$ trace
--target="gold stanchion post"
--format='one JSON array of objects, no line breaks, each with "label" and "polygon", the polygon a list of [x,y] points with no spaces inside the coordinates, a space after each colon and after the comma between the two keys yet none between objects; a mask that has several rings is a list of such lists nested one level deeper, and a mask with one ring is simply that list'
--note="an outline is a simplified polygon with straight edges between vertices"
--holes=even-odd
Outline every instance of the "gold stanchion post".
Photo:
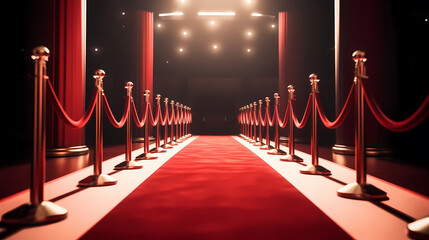
[{"label": "gold stanchion post", "polygon": [[[256,143],[255,142],[254,146],[263,146],[262,137],[262,119],[259,119],[259,111],[258,113],[257,111],[256,115],[259,120],[258,133],[258,135]],[[258,100],[259,110],[260,111],[262,108],[262,102],[263,104],[262,100]],[[255,112],[256,110],[256,105],[255,107]]]},{"label": "gold stanchion post", "polygon": [[337,190],[338,196],[349,198],[369,200],[382,200],[387,199],[387,193],[370,184],[367,184],[366,174],[367,175],[365,154],[364,135],[364,94],[362,86],[362,79],[368,78],[366,75],[366,69],[364,63],[366,62],[365,53],[361,51],[355,51],[352,56],[355,63],[354,81],[355,93],[355,114],[356,118],[355,123],[355,157],[356,179],[356,183],[351,183]]},{"label": "gold stanchion post", "polygon": [[170,145],[173,146],[178,145],[175,140],[174,127],[176,125],[176,129],[177,129],[177,125],[175,124],[176,119],[178,114],[174,112],[175,101],[173,100],[170,101],[171,109],[171,114],[173,118],[172,125],[171,123],[170,140]]},{"label": "gold stanchion post", "polygon": [[[132,115],[130,112],[127,117],[127,122],[126,129],[127,133],[125,149],[125,161],[115,166],[115,170],[137,169],[143,168],[143,164],[137,162],[133,160],[132,159],[132,118],[131,120]],[[131,97],[130,98],[132,102],[132,93],[133,83],[128,81],[125,85],[125,89],[127,90],[127,97]]]},{"label": "gold stanchion post", "polygon": [[289,129],[288,150],[288,155],[279,158],[282,161],[299,162],[303,162],[303,159],[298,156],[295,155],[294,140],[294,133],[293,135],[294,130],[293,115],[291,106],[295,100],[295,93],[294,95],[295,90],[293,85],[289,85],[288,88],[288,92],[289,94],[288,99],[288,103],[290,107],[289,118]]},{"label": "gold stanchion post", "polygon": [[316,98],[315,94],[319,92],[318,89],[318,83],[321,79],[318,79],[317,75],[313,73],[309,77],[311,84],[312,88],[311,92],[312,104],[312,120],[311,143],[311,152],[312,164],[300,169],[300,173],[304,174],[321,175],[331,175],[331,171],[319,165],[318,152],[318,144],[317,139],[318,135],[317,130],[317,118],[318,114],[316,106]]},{"label": "gold stanchion post", "polygon": [[44,192],[46,153],[46,119],[45,115],[46,109],[46,83],[47,79],[46,72],[46,62],[49,58],[49,49],[45,47],[41,46],[33,49],[32,59],[35,60],[34,89],[34,115],[33,148],[33,160],[31,166],[30,203],[24,204],[6,213],[2,217],[2,222],[14,224],[45,224],[62,220],[67,217],[68,211],[64,208],[56,204],[49,201],[44,201]]},{"label": "gold stanchion post", "polygon": [[[164,144],[161,146],[165,149],[170,149],[173,147],[169,144],[168,143],[168,116],[165,124],[164,127]],[[168,115],[168,100],[169,100],[168,98],[164,98],[165,108],[165,113],[167,117]]]},{"label": "gold stanchion post", "polygon": [[[270,128],[268,118],[271,116],[268,116],[266,123],[266,144],[260,147],[261,150],[269,150],[273,148],[270,145],[270,133],[269,135]],[[265,100],[266,104],[265,117],[269,109],[269,104],[270,100],[269,97],[266,97]]]},{"label": "gold stanchion post", "polygon": [[[160,131],[160,124],[162,120],[160,116],[159,119],[157,123],[156,130],[156,144],[155,148],[151,149],[150,152],[153,153],[162,153],[166,152],[166,150],[160,147],[160,138],[161,140]],[[158,94],[156,96],[157,106],[157,110],[160,106],[160,102],[161,96],[162,95]]]},{"label": "gold stanchion post", "polygon": [[158,157],[149,152],[149,146],[150,142],[149,137],[149,130],[150,122],[149,118],[152,116],[150,116],[149,107],[151,107],[149,103],[150,92],[149,90],[145,90],[144,96],[146,104],[146,111],[147,115],[145,123],[145,130],[144,135],[145,133],[144,140],[144,153],[143,153],[136,157],[136,160],[148,160],[157,159]]},{"label": "gold stanchion post", "polygon": [[279,99],[280,97],[278,93],[274,93],[275,105],[275,109],[273,113],[274,118],[275,132],[274,143],[275,141],[275,148],[267,152],[268,154],[275,155],[284,155],[287,153],[280,149],[279,136],[279,125],[278,120],[276,115],[276,111],[277,113],[279,112],[275,110],[277,109],[278,111],[279,105]]},{"label": "gold stanchion post", "polygon": [[103,97],[104,93],[103,86],[103,79],[105,76],[105,72],[100,69],[96,70],[93,76],[95,80],[95,87],[99,88],[99,92],[97,98],[97,102],[95,108],[95,119],[96,123],[95,130],[95,136],[94,159],[94,174],[89,176],[83,180],[79,181],[78,186],[80,187],[107,186],[117,184],[117,180],[110,176],[102,173],[103,151],[103,122],[102,118],[103,110]]}]

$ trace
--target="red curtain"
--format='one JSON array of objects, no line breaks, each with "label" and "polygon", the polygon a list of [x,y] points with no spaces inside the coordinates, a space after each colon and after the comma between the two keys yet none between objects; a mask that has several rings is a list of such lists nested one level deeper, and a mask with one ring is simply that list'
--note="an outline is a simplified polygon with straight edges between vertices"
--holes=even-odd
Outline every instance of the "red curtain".
[{"label": "red curtain", "polygon": [[[139,22],[139,30],[140,38],[138,44],[140,53],[138,57],[138,61],[139,65],[137,68],[138,74],[138,78],[137,83],[138,89],[136,89],[139,94],[143,94],[145,90],[151,90],[151,96],[153,96],[153,49],[154,45],[153,38],[153,12],[140,11],[138,16]],[[152,97],[151,102],[152,104]]]},{"label": "red curtain", "polygon": [[[139,109],[141,113],[144,109],[144,101],[143,94],[145,90],[149,90],[151,94],[150,102],[153,107],[153,95],[154,97],[153,88],[153,51],[154,47],[153,34],[153,12],[139,11],[137,16],[138,22],[137,27],[138,25],[137,34],[138,32],[137,45],[137,79],[135,85],[135,90],[133,90],[135,97],[138,93],[139,105]],[[139,129],[135,129],[138,134],[135,136],[143,136],[143,128]]]},{"label": "red curtain", "polygon": [[[69,115],[75,119],[81,118],[85,111],[85,82],[86,60],[86,0],[54,0],[52,8],[54,8],[52,42],[50,62],[52,61],[53,68],[51,78],[53,84],[60,101]],[[47,111],[47,148],[60,148],[85,145],[84,128],[78,129],[73,128],[67,125],[56,116],[52,111]]]},{"label": "red curtain", "polygon": [[[287,44],[287,12],[279,12],[278,17],[278,38],[279,60],[279,84],[280,104],[284,107],[280,107],[281,113],[280,113],[283,117],[285,106],[286,106],[288,97],[286,75],[287,66],[286,62]],[[285,129],[280,129],[280,134],[285,136],[287,131],[285,127]]]}]

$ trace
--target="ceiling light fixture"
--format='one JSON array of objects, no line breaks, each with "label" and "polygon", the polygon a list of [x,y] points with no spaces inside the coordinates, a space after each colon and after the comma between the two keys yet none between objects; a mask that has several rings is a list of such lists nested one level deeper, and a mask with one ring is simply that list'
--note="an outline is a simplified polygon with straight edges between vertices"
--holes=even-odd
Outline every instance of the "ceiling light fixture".
[{"label": "ceiling light fixture", "polygon": [[259,13],[252,13],[251,16],[259,17],[264,15],[260,13]]},{"label": "ceiling light fixture", "polygon": [[174,12],[170,13],[159,13],[160,18],[161,17],[170,16],[182,16],[184,15],[183,12]]},{"label": "ceiling light fixture", "polygon": [[198,15],[201,16],[235,16],[235,12],[198,12]]}]

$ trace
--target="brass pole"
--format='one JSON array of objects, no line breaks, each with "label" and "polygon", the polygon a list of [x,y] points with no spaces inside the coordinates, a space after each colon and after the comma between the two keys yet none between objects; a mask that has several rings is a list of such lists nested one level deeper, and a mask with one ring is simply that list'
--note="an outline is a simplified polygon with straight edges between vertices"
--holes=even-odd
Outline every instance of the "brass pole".
[{"label": "brass pole", "polygon": [[44,224],[54,222],[65,219],[68,213],[67,209],[48,201],[44,201],[45,164],[47,159],[45,158],[46,150],[46,82],[48,78],[46,75],[46,62],[49,58],[49,49],[45,47],[41,46],[33,49],[32,59],[35,60],[34,85],[34,103],[33,158],[31,166],[30,202],[22,205],[4,214],[1,220],[3,223],[14,224]]},{"label": "brass pole", "polygon": [[94,158],[94,174],[89,176],[83,180],[79,181],[78,186],[81,187],[103,186],[114,185],[118,181],[109,175],[102,173],[103,151],[103,126],[102,113],[103,107],[103,97],[104,93],[103,86],[103,79],[105,76],[105,72],[100,69],[95,71],[93,76],[95,80],[95,87],[99,89],[97,97],[97,102],[95,108],[95,135]]},{"label": "brass pole", "polygon": [[[270,128],[268,118],[271,116],[268,116],[266,123],[266,144],[259,148],[262,150],[269,150],[273,147],[270,146],[270,133],[269,135]],[[266,108],[265,115],[265,117],[269,109],[269,104],[270,100],[269,97],[266,97],[265,100],[266,104]]]},{"label": "brass pole", "polygon": [[294,125],[293,118],[292,105],[295,100],[295,96],[294,94],[295,90],[293,85],[289,85],[288,87],[288,91],[289,95],[288,98],[289,110],[290,108],[289,117],[289,129],[288,150],[288,155],[285,156],[280,158],[280,160],[284,161],[299,162],[303,162],[303,159],[298,156],[295,155],[294,140]]},{"label": "brass pole", "polygon": [[171,112],[173,119],[171,126],[170,137],[170,145],[174,146],[177,145],[178,145],[175,140],[174,137],[174,132],[175,118],[177,118],[176,113],[175,115],[174,109],[175,101],[173,100],[170,101],[171,108]]},{"label": "brass pole", "polygon": [[[127,132],[125,150],[125,161],[119,164],[114,167],[115,170],[135,169],[139,169],[143,167],[143,164],[137,162],[132,159],[132,118],[131,120],[132,115],[130,111],[127,117],[126,132]],[[128,96],[132,102],[132,97],[132,93],[133,83],[128,81],[125,85],[125,89],[127,90],[127,98]]]},{"label": "brass pole", "polygon": [[[150,152],[153,153],[162,153],[166,152],[166,150],[161,148],[160,145],[160,138],[161,140],[160,131],[160,127],[161,117],[160,117],[157,123],[156,130],[156,144],[155,148],[151,149]],[[156,96],[157,105],[157,109],[160,108],[160,102],[161,96],[162,95],[158,94]]]},{"label": "brass pole", "polygon": [[276,115],[276,108],[278,111],[279,105],[279,99],[280,97],[278,93],[274,93],[274,96],[275,102],[273,116],[276,116],[272,118],[274,118],[275,132],[274,143],[275,141],[275,148],[267,152],[268,154],[277,155],[284,155],[287,153],[280,149],[279,136],[279,126],[278,119]]},{"label": "brass pole", "polygon": [[311,143],[311,152],[312,164],[305,167],[300,170],[300,173],[304,174],[321,175],[330,175],[331,173],[329,170],[319,165],[318,156],[318,143],[317,139],[318,135],[317,130],[317,116],[318,112],[316,106],[316,95],[319,91],[318,90],[318,83],[321,79],[318,79],[317,75],[313,73],[309,77],[311,84],[312,88],[310,97],[312,98],[312,120]]},{"label": "brass pole", "polygon": [[146,113],[147,115],[145,123],[144,140],[144,153],[143,153],[136,157],[136,160],[146,160],[157,159],[158,157],[149,152],[149,133],[150,117],[151,117],[149,109],[151,107],[149,103],[150,92],[149,90],[145,90],[144,96],[146,104]]},{"label": "brass pole", "polygon": [[362,79],[367,79],[365,63],[367,59],[364,52],[360,51],[355,51],[352,56],[355,63],[354,79],[355,95],[355,118],[356,116],[355,125],[355,158],[356,182],[348,184],[337,190],[337,195],[342,197],[365,200],[383,200],[387,199],[387,193],[370,184],[367,184],[366,174],[367,176],[366,167],[365,149],[364,140],[364,94],[362,86]]},{"label": "brass pole", "polygon": [[[167,116],[166,122],[164,126],[164,143],[162,147],[165,149],[170,149],[173,147],[169,144],[168,143],[168,118]],[[166,115],[168,116],[168,98],[164,98],[165,108]]]},{"label": "brass pole", "polygon": [[[262,119],[259,119],[258,134],[258,141],[253,145],[256,146],[263,146],[262,137]],[[259,110],[263,109],[262,108],[262,100],[258,100]],[[256,113],[257,118],[259,118],[259,112]],[[255,112],[256,110],[256,105],[255,107]]]}]

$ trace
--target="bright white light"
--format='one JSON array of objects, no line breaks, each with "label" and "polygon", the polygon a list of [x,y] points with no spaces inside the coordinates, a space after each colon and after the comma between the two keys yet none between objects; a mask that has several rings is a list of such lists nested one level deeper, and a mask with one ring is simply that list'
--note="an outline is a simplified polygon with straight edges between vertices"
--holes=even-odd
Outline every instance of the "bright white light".
[{"label": "bright white light", "polygon": [[210,23],[211,25],[215,25],[215,21],[211,21]]},{"label": "bright white light", "polygon": [[98,52],[99,49],[98,48],[94,48],[94,51],[97,52]]},{"label": "bright white light", "polygon": [[185,32],[184,30],[183,35],[186,36],[187,34],[186,30]]},{"label": "bright white light", "polygon": [[183,3],[186,1],[184,0],[179,1],[182,3]]},{"label": "bright white light", "polygon": [[252,32],[249,31],[247,34],[248,36],[252,36]]},{"label": "bright white light", "polygon": [[275,24],[273,24],[272,23],[271,28],[275,28]]},{"label": "bright white light", "polygon": [[425,18],[425,22],[428,22],[428,18]]},{"label": "bright white light", "polygon": [[180,47],[179,52],[183,52],[183,48],[181,48]]},{"label": "bright white light", "polygon": [[157,23],[157,27],[160,28],[163,26],[159,23],[158,25]]},{"label": "bright white light", "polygon": [[125,12],[120,13],[122,14],[123,17],[125,14]]},{"label": "bright white light", "polygon": [[247,52],[250,53],[251,51],[250,47],[248,50],[247,48]]},{"label": "bright white light", "polygon": [[201,16],[235,16],[235,12],[198,12],[198,15]]},{"label": "bright white light", "polygon": [[250,4],[251,4],[251,0],[247,0],[247,3]]},{"label": "bright white light", "polygon": [[213,48],[216,49],[219,47],[215,44],[214,46],[213,44]]},{"label": "bright white light", "polygon": [[159,15],[160,17],[167,16],[180,16],[184,15],[183,12],[174,12],[170,13],[160,13]]},{"label": "bright white light", "polygon": [[251,16],[259,17],[264,15],[260,13],[259,13],[252,13]]}]

